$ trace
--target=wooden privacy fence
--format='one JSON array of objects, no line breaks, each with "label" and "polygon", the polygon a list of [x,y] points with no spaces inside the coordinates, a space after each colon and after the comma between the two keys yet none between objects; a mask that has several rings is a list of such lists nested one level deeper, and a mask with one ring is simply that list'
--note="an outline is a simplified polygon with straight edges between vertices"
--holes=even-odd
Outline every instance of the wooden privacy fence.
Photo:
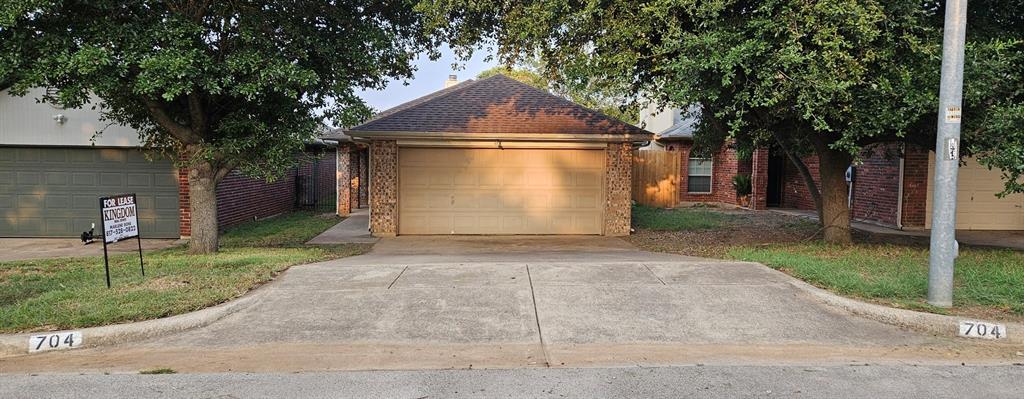
[{"label": "wooden privacy fence", "polygon": [[679,200],[679,176],[681,164],[680,152],[670,151],[635,151],[632,164],[632,198],[638,203],[643,205],[668,208],[676,206]]}]

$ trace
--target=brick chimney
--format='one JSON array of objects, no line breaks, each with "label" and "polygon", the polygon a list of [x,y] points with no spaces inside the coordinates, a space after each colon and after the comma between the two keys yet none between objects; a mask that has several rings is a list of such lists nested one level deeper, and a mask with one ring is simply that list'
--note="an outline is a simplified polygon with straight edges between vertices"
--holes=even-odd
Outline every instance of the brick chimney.
[{"label": "brick chimney", "polygon": [[459,83],[458,78],[457,80],[457,75],[453,74],[449,75],[447,79],[444,83],[444,88],[448,88],[455,85]]}]

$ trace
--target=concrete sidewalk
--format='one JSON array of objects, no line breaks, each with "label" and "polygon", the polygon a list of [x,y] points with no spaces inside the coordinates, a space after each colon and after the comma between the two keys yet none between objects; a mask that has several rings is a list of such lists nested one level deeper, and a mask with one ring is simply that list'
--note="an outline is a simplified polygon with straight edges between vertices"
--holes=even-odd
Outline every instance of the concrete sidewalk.
[{"label": "concrete sidewalk", "polygon": [[[1024,231],[964,230],[956,230],[956,237],[958,241],[966,245],[996,247],[1024,250]],[[855,229],[871,233],[909,236],[918,237],[930,237],[930,230],[904,230],[858,221],[852,221],[851,226]],[[770,211],[788,215],[806,218],[812,220],[817,220],[817,214],[813,211],[793,209],[772,208]]]},{"label": "concrete sidewalk", "polygon": [[561,367],[694,364],[843,364],[857,362],[958,364],[962,362],[1001,363],[1016,361],[1020,346],[981,344],[925,334],[862,318],[826,304],[792,284],[792,278],[755,263],[721,261],[638,251],[619,240],[602,237],[560,237],[472,238],[422,237],[383,240],[373,252],[365,255],[294,267],[263,289],[253,304],[208,325],[187,332],[111,347],[55,352],[3,359],[5,372],[130,372],[164,366],[182,372],[247,371],[251,372],[398,369]]},{"label": "concrete sidewalk", "polygon": [[378,241],[378,238],[371,236],[369,232],[369,208],[364,208],[353,211],[347,218],[307,242],[307,244],[320,245],[346,244],[353,243],[374,243]]},{"label": "concrete sidewalk", "polygon": [[[0,238],[0,262],[31,259],[70,257],[103,256],[103,242],[98,240],[85,246],[78,238]],[[142,239],[143,251],[167,248],[185,242],[181,240],[171,239]],[[108,245],[108,252],[115,253],[138,251],[138,244],[135,239],[131,239]]]}]

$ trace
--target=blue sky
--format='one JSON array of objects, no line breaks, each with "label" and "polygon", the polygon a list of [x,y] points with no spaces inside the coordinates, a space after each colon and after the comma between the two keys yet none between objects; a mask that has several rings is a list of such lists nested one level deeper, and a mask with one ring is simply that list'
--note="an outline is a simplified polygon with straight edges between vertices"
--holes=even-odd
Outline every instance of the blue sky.
[{"label": "blue sky", "polygon": [[409,85],[403,85],[403,81],[399,80],[390,82],[384,90],[374,91],[363,91],[358,94],[364,99],[368,105],[378,111],[382,111],[408,101],[441,89],[449,74],[457,74],[460,81],[475,78],[480,72],[499,64],[494,60],[484,63],[484,59],[490,53],[485,49],[475,51],[472,59],[467,62],[458,62],[459,70],[453,70],[452,64],[457,61],[452,51],[446,47],[442,51],[442,57],[434,61],[425,56],[421,56],[415,63],[417,69],[413,79],[408,81]]}]

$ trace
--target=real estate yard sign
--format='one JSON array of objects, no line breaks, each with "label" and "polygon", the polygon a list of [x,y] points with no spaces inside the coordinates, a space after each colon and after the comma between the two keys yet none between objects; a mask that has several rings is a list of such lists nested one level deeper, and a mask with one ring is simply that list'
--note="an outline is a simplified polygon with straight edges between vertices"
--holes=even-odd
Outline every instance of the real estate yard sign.
[{"label": "real estate yard sign", "polygon": [[138,211],[136,199],[136,195],[132,193],[100,198],[102,227],[103,227],[104,261],[105,259],[106,282],[109,289],[111,285],[110,278],[107,244],[133,238],[137,238],[140,262],[140,268],[144,277],[144,268],[138,220]]}]

